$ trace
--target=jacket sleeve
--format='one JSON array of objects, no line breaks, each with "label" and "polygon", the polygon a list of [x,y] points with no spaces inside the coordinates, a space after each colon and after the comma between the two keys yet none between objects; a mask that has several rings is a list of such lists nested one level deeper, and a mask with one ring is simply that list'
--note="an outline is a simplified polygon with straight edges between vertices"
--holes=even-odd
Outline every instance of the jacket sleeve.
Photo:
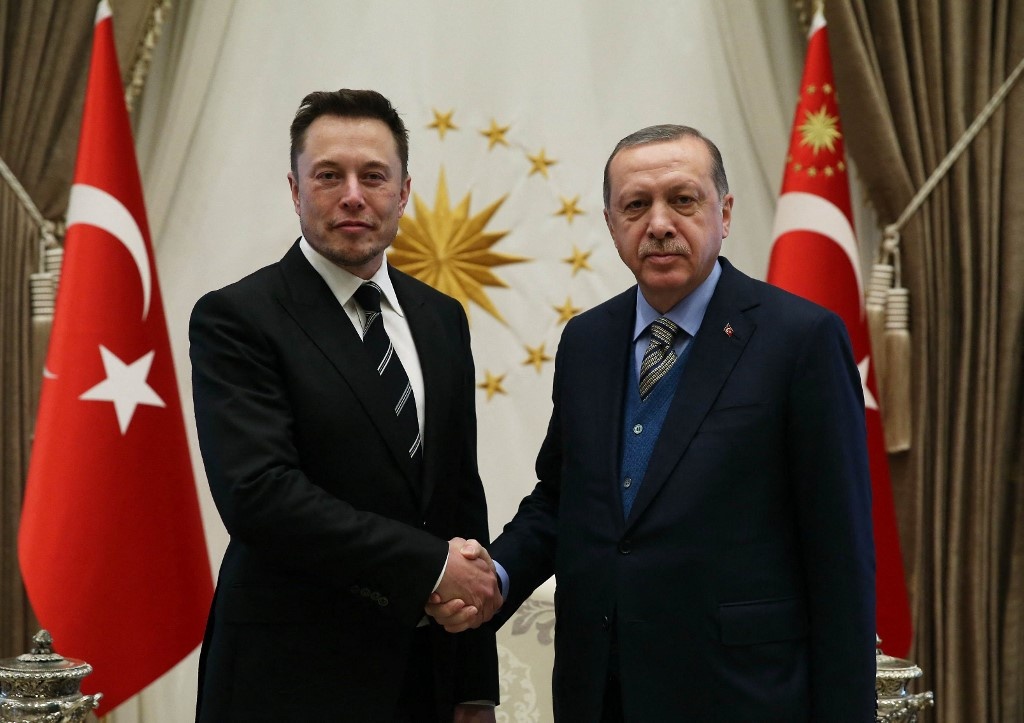
[{"label": "jacket sleeve", "polygon": [[874,720],[875,702],[875,599],[871,496],[862,383],[842,321],[832,313],[824,316],[814,333],[807,334],[790,387],[790,407],[787,452],[796,486],[800,546],[807,590],[811,635],[810,662],[812,720]]}]

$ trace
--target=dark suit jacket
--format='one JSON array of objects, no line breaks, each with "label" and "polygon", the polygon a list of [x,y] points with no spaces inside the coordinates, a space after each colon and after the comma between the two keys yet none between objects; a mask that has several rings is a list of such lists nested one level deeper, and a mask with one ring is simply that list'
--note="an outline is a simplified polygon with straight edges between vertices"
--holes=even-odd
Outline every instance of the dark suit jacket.
[{"label": "dark suit jacket", "polygon": [[634,361],[630,342],[635,316],[635,287],[567,323],[557,352],[551,421],[537,461],[538,484],[490,550],[510,574],[510,591],[499,624],[552,572],[556,575],[556,654],[553,686],[557,719],[567,721],[599,721],[612,635],[616,638],[625,716],[627,721],[870,721],[874,710],[874,562],[862,388],[843,323],[831,312],[746,276],[722,259],[723,273],[704,317],[630,516],[623,521],[619,475],[626,367]]},{"label": "dark suit jacket", "polygon": [[[414,337],[424,377],[426,416],[422,481],[416,481],[395,428],[394,413],[376,394],[379,379],[343,309],[295,244],[282,260],[199,300],[192,314],[190,333],[195,409],[201,449],[214,500],[231,538],[221,568],[202,653],[199,708],[201,721],[390,720],[424,605],[444,565],[449,537],[488,539],[485,499],[477,468],[474,374],[466,316],[459,303],[393,268],[389,271]],[[455,702],[497,698],[497,664],[493,632],[476,631],[468,636],[453,636],[434,625],[430,631],[440,717],[449,719]]]}]

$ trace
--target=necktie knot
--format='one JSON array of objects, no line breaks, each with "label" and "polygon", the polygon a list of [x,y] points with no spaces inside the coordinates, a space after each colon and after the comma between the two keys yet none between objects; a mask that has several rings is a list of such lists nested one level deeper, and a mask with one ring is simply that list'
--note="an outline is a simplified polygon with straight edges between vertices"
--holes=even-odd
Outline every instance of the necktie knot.
[{"label": "necktie knot", "polygon": [[671,348],[675,338],[681,329],[676,323],[666,317],[659,317],[650,325],[651,333],[651,344],[657,343],[659,346]]},{"label": "necktie knot", "polygon": [[357,302],[364,311],[368,313],[380,313],[381,310],[380,303],[381,290],[374,282],[368,282],[363,284],[355,291],[354,296]]},{"label": "necktie knot", "polygon": [[650,324],[650,340],[649,345],[642,359],[639,377],[639,390],[641,399],[645,400],[657,384],[669,371],[676,360],[673,344],[676,336],[681,330],[676,323],[665,317],[660,317]]}]

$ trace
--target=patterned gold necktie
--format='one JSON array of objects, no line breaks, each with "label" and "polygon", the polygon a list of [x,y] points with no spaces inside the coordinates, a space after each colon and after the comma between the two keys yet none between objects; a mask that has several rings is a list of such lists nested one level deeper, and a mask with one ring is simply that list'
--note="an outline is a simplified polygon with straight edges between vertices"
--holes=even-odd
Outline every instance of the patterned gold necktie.
[{"label": "patterned gold necktie", "polygon": [[639,376],[639,388],[641,399],[645,400],[658,382],[668,373],[677,359],[672,347],[674,338],[680,330],[679,326],[666,317],[661,317],[652,322],[650,327],[651,335],[650,343],[642,359]]}]

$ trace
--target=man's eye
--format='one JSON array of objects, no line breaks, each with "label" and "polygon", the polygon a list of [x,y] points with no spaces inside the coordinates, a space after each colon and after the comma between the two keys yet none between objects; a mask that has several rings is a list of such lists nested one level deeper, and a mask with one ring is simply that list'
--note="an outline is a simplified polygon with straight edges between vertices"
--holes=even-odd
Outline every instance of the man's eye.
[{"label": "man's eye", "polygon": [[625,206],[625,210],[638,210],[644,206],[644,202],[638,199],[628,202]]},{"label": "man's eye", "polygon": [[691,196],[687,195],[681,195],[676,198],[676,203],[683,205],[687,205],[693,203],[695,199]]},{"label": "man's eye", "polygon": [[328,181],[332,181],[338,179],[338,173],[331,171],[322,171],[317,174],[316,178],[320,180]]}]

